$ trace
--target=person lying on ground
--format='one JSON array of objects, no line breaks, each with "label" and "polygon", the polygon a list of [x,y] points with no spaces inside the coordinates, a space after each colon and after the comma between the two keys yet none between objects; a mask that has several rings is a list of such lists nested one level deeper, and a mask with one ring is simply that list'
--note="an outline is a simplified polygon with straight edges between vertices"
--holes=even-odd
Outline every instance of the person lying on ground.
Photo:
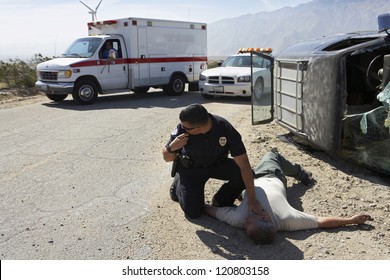
[{"label": "person lying on ground", "polygon": [[239,206],[227,207],[216,207],[209,205],[205,205],[205,211],[208,215],[216,218],[233,226],[245,229],[248,236],[251,239],[257,244],[269,244],[274,240],[278,231],[293,231],[322,228],[334,228],[352,224],[362,224],[372,219],[369,215],[363,214],[355,215],[349,218],[343,217],[317,217],[300,211],[294,208],[288,203],[286,190],[287,186],[287,181],[285,176],[294,177],[306,185],[308,185],[313,182],[311,173],[306,171],[299,165],[291,162],[278,153],[276,149],[274,149],[264,155],[259,164],[254,170],[255,174],[255,188],[256,196],[263,207],[262,211],[266,212],[271,219],[267,221],[255,212],[248,211],[247,202],[244,190],[243,195],[243,199]]}]

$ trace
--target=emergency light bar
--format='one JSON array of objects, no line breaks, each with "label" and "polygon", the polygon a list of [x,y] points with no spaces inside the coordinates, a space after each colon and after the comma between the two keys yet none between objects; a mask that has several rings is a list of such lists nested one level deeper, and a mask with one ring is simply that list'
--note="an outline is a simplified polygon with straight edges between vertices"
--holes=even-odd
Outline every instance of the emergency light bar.
[{"label": "emergency light bar", "polygon": [[272,52],[272,48],[240,48],[238,53],[244,53],[253,51],[258,52],[263,52],[270,53]]},{"label": "emergency light bar", "polygon": [[89,22],[87,23],[88,27],[90,27],[102,25],[110,25],[117,24],[117,21],[115,20],[105,20],[105,21]]}]

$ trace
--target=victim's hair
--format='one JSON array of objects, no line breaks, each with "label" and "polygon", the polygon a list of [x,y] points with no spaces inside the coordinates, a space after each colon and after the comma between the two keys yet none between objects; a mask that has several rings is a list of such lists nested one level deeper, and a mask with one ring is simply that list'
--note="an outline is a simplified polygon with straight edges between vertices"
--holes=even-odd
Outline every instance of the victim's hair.
[{"label": "victim's hair", "polygon": [[276,228],[271,221],[263,221],[259,219],[249,219],[251,220],[247,220],[246,226],[246,230],[247,236],[255,242],[255,244],[271,244],[276,237],[276,232],[277,232]]}]

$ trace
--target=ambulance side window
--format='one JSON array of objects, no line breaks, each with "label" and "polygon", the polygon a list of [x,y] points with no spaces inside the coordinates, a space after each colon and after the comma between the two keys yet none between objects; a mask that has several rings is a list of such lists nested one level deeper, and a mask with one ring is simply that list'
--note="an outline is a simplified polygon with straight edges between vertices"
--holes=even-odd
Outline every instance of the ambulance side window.
[{"label": "ambulance side window", "polygon": [[107,40],[104,44],[99,52],[99,58],[102,59],[106,59],[108,58],[108,54],[110,49],[114,49],[116,52],[116,58],[122,58],[122,50],[121,45],[119,40]]}]

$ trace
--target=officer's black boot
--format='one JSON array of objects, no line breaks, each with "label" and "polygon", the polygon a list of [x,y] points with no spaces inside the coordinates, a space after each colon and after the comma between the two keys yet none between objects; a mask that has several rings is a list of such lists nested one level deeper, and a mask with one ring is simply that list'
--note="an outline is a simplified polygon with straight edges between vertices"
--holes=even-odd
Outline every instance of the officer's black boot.
[{"label": "officer's black boot", "polygon": [[179,175],[177,173],[176,176],[175,176],[169,191],[170,191],[170,197],[173,201],[178,202],[178,198],[176,193],[177,185],[179,179]]}]

